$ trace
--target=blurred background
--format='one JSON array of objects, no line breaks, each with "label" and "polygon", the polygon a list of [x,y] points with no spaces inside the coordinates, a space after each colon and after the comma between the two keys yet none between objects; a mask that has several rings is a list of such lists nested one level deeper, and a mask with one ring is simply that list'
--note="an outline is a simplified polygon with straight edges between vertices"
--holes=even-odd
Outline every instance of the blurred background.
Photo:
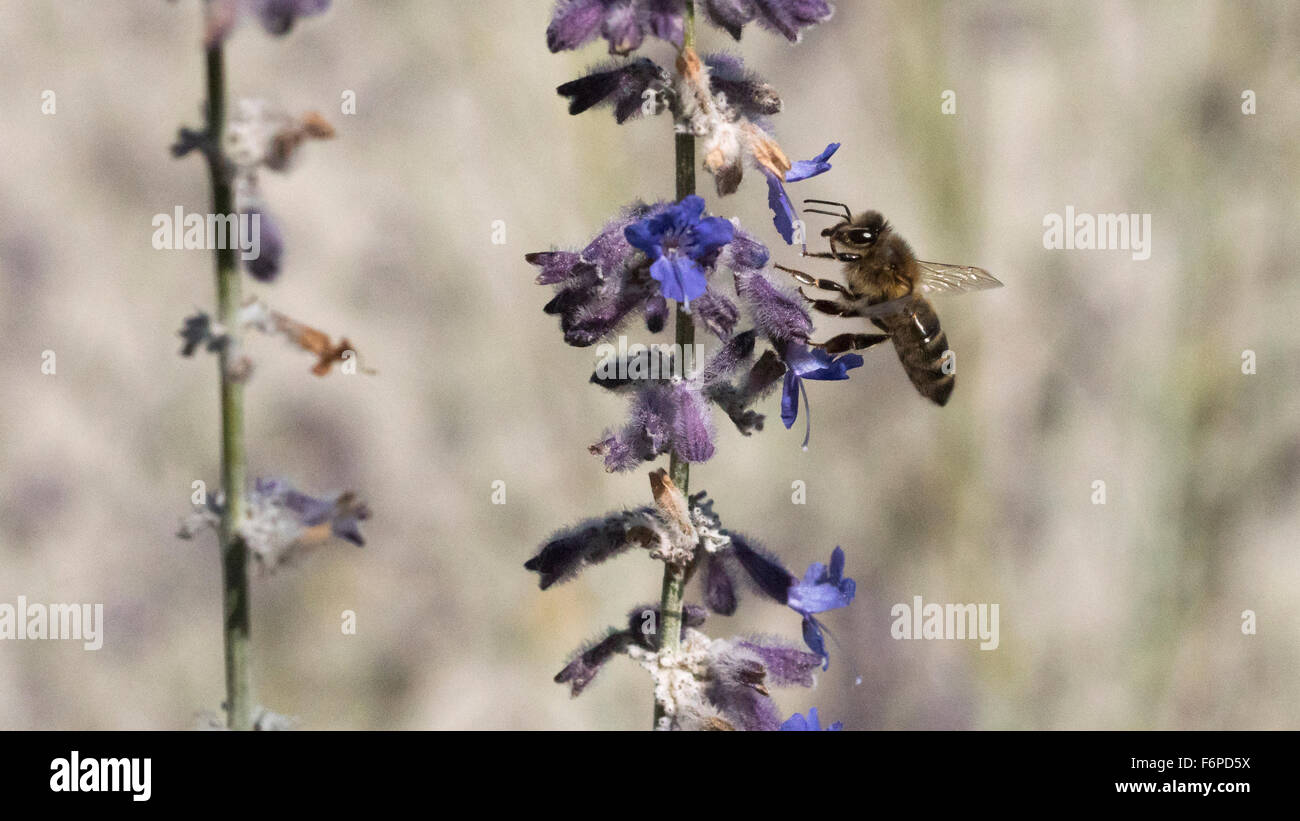
[{"label": "blurred background", "polygon": [[[795,46],[752,26],[741,43],[701,25],[701,51],[730,48],[783,93],[776,135],[795,159],[842,140],[832,171],[791,191],[882,210],[923,258],[985,266],[1006,288],[935,302],[958,358],[959,386],[946,409],[918,397],[889,348],[874,349],[849,383],[810,385],[815,427],[807,453],[767,399],[768,429],[747,440],[719,415],[718,455],[692,473],[729,526],[758,537],[798,572],[842,544],[859,591],[855,604],[824,619],[838,641],[815,689],[777,692],[786,714],[813,706],[850,728],[1299,728],[1300,432],[1300,278],[1300,60],[1300,7],[1288,2],[840,2],[836,17]],[[257,701],[311,729],[645,729],[651,724],[651,685],[636,665],[616,658],[580,700],[550,681],[573,649],[660,592],[659,565],[630,554],[543,594],[521,564],[551,532],[582,517],[650,501],[646,472],[609,476],[585,447],[624,417],[624,403],[587,384],[595,350],[566,348],[524,252],[583,245],[624,202],[672,196],[672,142],[666,117],[617,126],[607,110],[570,118],[554,88],[605,57],[603,44],[556,56],[544,44],[551,3],[538,1],[335,3],[279,40],[246,22],[227,44],[230,96],[264,97],[293,111],[319,110],[337,126],[336,140],[308,145],[292,175],[263,175],[264,194],[286,232],[286,269],[276,284],[244,286],[291,316],[352,340],[374,375],[312,377],[310,357],[271,337],[252,342],[257,369],[246,394],[250,476],[285,476],[310,493],[360,490],[374,511],[363,550],[338,542],[299,565],[253,582],[253,656]],[[204,163],[167,154],[178,126],[202,124],[201,10],[195,1],[0,3],[0,357],[0,602],[103,602],[106,638],[98,653],[71,642],[0,641],[0,729],[189,728],[223,701],[219,568],[214,538],[174,539],[195,479],[218,483],[218,409],[214,358],[178,356],[181,318],[214,302],[210,254],[152,249],[153,214],[209,209]],[[919,594],[926,601],[999,603],[1001,647],[984,653],[971,641],[893,641],[890,608]],[[1043,249],[1043,217],[1076,212],[1152,214],[1152,253]],[[713,636],[770,632],[799,641],[798,616],[751,594],[734,618],[709,621]],[[775,244],[762,178],[752,172],[736,195],[709,205]],[[826,335],[860,328],[848,320],[818,320]],[[356,611],[357,635],[341,633],[342,611]],[[1242,611],[1256,612],[1258,634],[1242,635]],[[651,40],[645,54],[667,62],[671,48]],[[807,504],[791,504],[793,481],[806,482]],[[339,113],[344,91],[356,92],[356,114]],[[56,92],[57,113],[41,114],[43,91]],[[45,350],[57,353],[57,374],[41,374]],[[1256,352],[1258,373],[1242,374],[1244,350]],[[940,113],[944,91],[955,91],[956,114]],[[1242,113],[1244,90],[1257,95],[1257,114]],[[506,505],[491,504],[495,481],[505,482]]]}]

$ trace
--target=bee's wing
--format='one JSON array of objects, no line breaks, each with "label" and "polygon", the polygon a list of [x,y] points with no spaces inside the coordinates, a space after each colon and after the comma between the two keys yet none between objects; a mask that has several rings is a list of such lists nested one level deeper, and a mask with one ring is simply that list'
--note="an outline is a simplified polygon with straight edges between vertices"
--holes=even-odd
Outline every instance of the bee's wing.
[{"label": "bee's wing", "polygon": [[918,260],[917,264],[922,272],[916,285],[922,294],[959,293],[1002,287],[1002,283],[982,268],[923,261]]},{"label": "bee's wing", "polygon": [[1002,287],[1003,283],[981,268],[917,260],[921,272],[913,292],[898,298],[859,309],[858,315],[868,319],[874,319],[905,312],[917,297],[945,293],[963,293],[993,288]]}]

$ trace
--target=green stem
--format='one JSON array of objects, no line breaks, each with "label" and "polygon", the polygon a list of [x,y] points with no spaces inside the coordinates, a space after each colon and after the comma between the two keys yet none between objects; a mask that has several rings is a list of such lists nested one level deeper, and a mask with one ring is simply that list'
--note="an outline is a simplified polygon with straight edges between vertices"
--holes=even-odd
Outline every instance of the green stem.
[{"label": "green stem", "polygon": [[[219,530],[222,571],[225,674],[228,727],[234,730],[252,730],[251,675],[249,663],[250,627],[249,607],[248,550],[237,529],[244,513],[245,465],[242,382],[232,375],[236,359],[240,356],[241,331],[238,321],[241,282],[234,247],[216,250],[217,320],[228,336],[220,355],[220,372],[222,488],[225,498]],[[225,125],[225,83],[222,45],[217,44],[206,49],[208,153],[213,213],[222,215],[234,213],[233,191],[221,149]]]},{"label": "green stem", "polygon": [[[661,653],[676,654],[680,647],[684,591],[689,575],[688,568],[672,564],[665,564],[661,595],[659,632]],[[677,133],[675,137],[675,166],[676,196],[678,200],[695,193],[696,186],[695,137],[689,134]],[[675,316],[675,341],[681,357],[695,342],[695,327],[692,319],[679,302]],[[689,498],[690,465],[673,452],[670,458],[669,474],[672,481],[685,497]],[[695,41],[695,0],[687,0],[685,11],[685,28],[684,47],[693,48]],[[662,705],[656,701],[654,715],[656,728],[663,715]]]}]

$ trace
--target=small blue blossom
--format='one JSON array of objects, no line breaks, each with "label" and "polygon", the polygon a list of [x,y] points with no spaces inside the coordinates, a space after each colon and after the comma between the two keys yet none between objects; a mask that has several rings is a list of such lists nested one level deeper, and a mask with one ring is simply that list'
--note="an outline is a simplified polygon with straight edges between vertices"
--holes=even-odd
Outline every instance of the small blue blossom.
[{"label": "small blue blossom", "polygon": [[[819,720],[817,707],[809,708],[807,718],[796,712],[780,726],[780,731],[822,731]],[[843,727],[842,722],[837,721],[824,729],[828,731],[841,731]]]},{"label": "small blue blossom", "polygon": [[248,209],[250,221],[255,217],[258,221],[259,231],[259,256],[244,260],[245,269],[256,280],[267,283],[276,280],[282,268],[282,262],[285,250],[284,237],[278,221],[261,206]]},{"label": "small blue blossom", "polygon": [[660,283],[663,296],[689,306],[689,301],[703,295],[707,289],[705,269],[716,261],[719,250],[732,241],[736,230],[730,221],[720,217],[701,218],[706,204],[700,196],[690,195],[659,214],[627,226],[624,235],[630,244],[647,255],[651,262],[650,275]]},{"label": "small blue blossom", "polygon": [[784,180],[766,168],[762,168],[768,180],[769,192],[769,205],[774,215],[774,225],[788,244],[793,244],[794,224],[797,220],[797,214],[782,183],[802,181],[829,171],[832,167],[828,160],[840,148],[841,143],[830,143],[823,152],[809,161],[795,161],[784,175]]},{"label": "small blue blossom", "polygon": [[827,146],[825,150],[810,161],[795,161],[785,175],[785,182],[798,182],[829,171],[832,167],[828,161],[842,144],[833,142]]},{"label": "small blue blossom", "polygon": [[298,17],[310,16],[324,12],[330,6],[330,0],[249,0],[248,7],[257,17],[266,31],[274,35],[282,35],[288,33]]},{"label": "small blue blossom", "polygon": [[853,600],[856,590],[855,579],[843,577],[845,556],[841,548],[837,546],[832,553],[830,567],[816,561],[810,565],[803,580],[791,585],[788,592],[787,605],[803,616],[803,636],[808,647],[823,658],[823,670],[829,667],[829,656],[825,649],[822,626],[812,614],[819,613],[848,606]]},{"label": "small blue blossom", "polygon": [[331,0],[211,0],[205,42],[209,47],[219,44],[225,40],[243,17],[250,16],[255,17],[267,32],[276,36],[288,35],[298,18],[317,15],[329,9]]},{"label": "small blue blossom", "polygon": [[802,447],[806,449],[810,439],[810,407],[802,380],[835,381],[848,380],[848,370],[862,366],[865,362],[860,355],[849,353],[835,358],[820,348],[807,348],[801,345],[789,345],[785,358],[789,368],[785,376],[781,407],[781,417],[786,429],[790,428],[798,418],[799,397],[802,392],[806,411],[806,432]]}]

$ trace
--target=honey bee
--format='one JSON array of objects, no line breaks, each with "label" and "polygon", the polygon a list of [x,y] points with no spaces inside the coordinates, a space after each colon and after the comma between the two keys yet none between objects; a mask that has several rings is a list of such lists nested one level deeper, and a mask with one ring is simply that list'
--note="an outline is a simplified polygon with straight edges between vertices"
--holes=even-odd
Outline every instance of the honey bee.
[{"label": "honey bee", "polygon": [[819,200],[803,201],[842,208],[842,213],[809,208],[805,211],[840,218],[837,224],[820,232],[829,242],[830,252],[804,252],[802,256],[843,261],[847,286],[780,265],[774,266],[792,275],[800,284],[839,294],[836,299],[814,299],[799,291],[814,310],[834,316],[868,318],[883,334],[844,333],[821,343],[808,343],[832,354],[865,349],[890,339],[911,382],[923,396],[943,407],[955,387],[955,372],[944,364],[949,352],[947,337],[927,296],[939,293],[960,293],[999,287],[1003,284],[984,269],[918,260],[909,246],[878,211],[867,211],[855,217],[846,204]]}]

